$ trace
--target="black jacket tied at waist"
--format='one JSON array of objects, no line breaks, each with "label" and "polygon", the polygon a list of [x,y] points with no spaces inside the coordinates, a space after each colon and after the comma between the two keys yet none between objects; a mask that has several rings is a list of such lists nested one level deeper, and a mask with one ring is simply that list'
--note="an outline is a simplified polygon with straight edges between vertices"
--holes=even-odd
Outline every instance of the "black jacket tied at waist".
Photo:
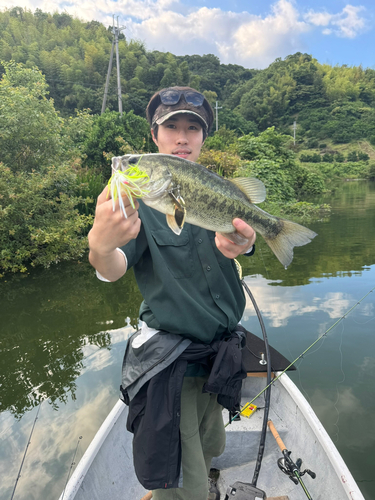
[{"label": "black jacket tied at waist", "polygon": [[[141,484],[147,489],[174,488],[178,487],[181,465],[181,447],[179,430],[180,420],[182,383],[188,362],[200,363],[208,368],[210,373],[207,383],[203,386],[203,392],[218,394],[218,403],[232,411],[239,408],[242,381],[247,375],[243,367],[241,350],[246,342],[246,330],[239,324],[227,339],[215,341],[208,345],[190,342],[176,359],[172,360],[169,365],[147,380],[147,373],[132,373],[133,383],[125,374],[127,361],[136,355],[137,349],[128,348],[125,354],[123,370],[123,383],[121,387],[125,403],[129,406],[127,429],[134,434],[133,445],[133,456],[136,475]],[[137,383],[137,393],[130,398],[131,387]],[[141,377],[145,377],[145,383],[140,386]],[[181,345],[180,341],[175,342],[176,347]],[[124,379],[128,385],[124,386]]]}]

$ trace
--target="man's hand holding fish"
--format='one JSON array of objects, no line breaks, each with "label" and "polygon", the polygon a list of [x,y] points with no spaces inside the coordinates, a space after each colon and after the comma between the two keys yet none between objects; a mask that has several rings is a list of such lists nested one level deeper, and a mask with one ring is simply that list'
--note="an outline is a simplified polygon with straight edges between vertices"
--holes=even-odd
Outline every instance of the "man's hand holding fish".
[{"label": "man's hand holding fish", "polygon": [[237,244],[233,242],[219,233],[216,233],[215,240],[216,246],[225,257],[232,259],[236,258],[238,255],[248,253],[252,248],[255,243],[256,239],[256,233],[253,228],[241,219],[236,218],[232,221],[233,225],[239,234],[243,236],[247,241],[243,244]]},{"label": "man's hand holding fish", "polygon": [[124,256],[116,249],[126,245],[131,240],[136,238],[140,230],[141,224],[138,214],[139,203],[134,200],[135,208],[132,207],[130,201],[126,195],[121,196],[128,216],[126,219],[119,208],[119,200],[115,200],[115,210],[113,210],[113,203],[110,197],[109,188],[106,186],[97,199],[97,203],[94,224],[88,235],[90,251],[89,258],[90,262],[101,275],[110,281],[115,281],[125,274],[126,270],[126,262]]}]

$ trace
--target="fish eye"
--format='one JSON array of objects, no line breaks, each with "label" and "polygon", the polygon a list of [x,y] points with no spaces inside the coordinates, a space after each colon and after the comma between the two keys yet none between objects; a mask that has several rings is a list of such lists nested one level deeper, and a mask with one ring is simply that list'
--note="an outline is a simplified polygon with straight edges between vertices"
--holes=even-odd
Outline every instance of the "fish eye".
[{"label": "fish eye", "polygon": [[137,157],[133,156],[129,158],[128,163],[128,164],[133,165],[137,164]]}]

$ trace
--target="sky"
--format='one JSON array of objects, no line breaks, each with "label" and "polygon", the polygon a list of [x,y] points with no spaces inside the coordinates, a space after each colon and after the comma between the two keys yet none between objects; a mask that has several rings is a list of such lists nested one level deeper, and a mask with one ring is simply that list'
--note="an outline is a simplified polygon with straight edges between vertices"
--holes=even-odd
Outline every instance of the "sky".
[{"label": "sky", "polygon": [[176,55],[215,54],[223,64],[234,63],[249,68],[263,69],[275,60],[297,52],[307,52],[323,64],[357,66],[375,68],[374,52],[375,42],[375,0],[353,0],[349,3],[341,0],[262,0],[164,0],[0,0],[0,10],[20,6],[33,11],[37,8],[51,13],[64,11],[85,21],[97,20],[107,26],[111,25],[113,14],[120,25],[126,27],[124,33],[127,38],[143,41],[148,50],[168,51]]}]

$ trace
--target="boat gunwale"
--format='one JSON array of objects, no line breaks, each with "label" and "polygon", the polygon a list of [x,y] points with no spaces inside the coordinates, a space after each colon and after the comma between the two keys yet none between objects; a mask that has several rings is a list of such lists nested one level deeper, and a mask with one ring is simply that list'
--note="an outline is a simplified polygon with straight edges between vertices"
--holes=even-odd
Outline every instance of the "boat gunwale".
[{"label": "boat gunwale", "polygon": [[120,398],[114,406],[103,422],[77,465],[66,487],[60,496],[58,500],[73,500],[80,487],[91,465],[101,448],[105,440],[117,422],[120,416],[125,409],[125,404]]},{"label": "boat gunwale", "polygon": [[[287,377],[281,376],[279,381],[293,400],[306,420],[326,454],[336,473],[340,479],[343,487],[351,500],[365,500],[358,486],[344,460],[334,444],[331,438],[322,424],[311,406],[296,385],[288,375]],[[281,374],[281,372],[277,372],[277,376]]]}]

